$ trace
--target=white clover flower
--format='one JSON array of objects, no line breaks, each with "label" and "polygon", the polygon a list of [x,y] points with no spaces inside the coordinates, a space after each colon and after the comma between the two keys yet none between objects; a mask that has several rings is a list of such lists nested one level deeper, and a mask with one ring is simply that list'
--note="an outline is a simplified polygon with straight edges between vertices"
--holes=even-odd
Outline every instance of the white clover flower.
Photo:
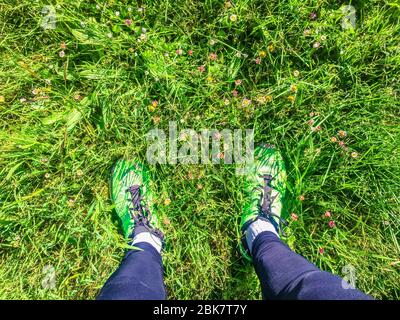
[{"label": "white clover flower", "polygon": [[238,19],[236,14],[232,14],[229,19],[233,22],[236,22],[237,20]]},{"label": "white clover flower", "polygon": [[320,47],[320,43],[319,42],[315,42],[314,44],[313,42],[313,48],[318,49]]},{"label": "white clover flower", "polygon": [[116,11],[115,14],[117,17],[120,16],[120,12],[118,11]]}]

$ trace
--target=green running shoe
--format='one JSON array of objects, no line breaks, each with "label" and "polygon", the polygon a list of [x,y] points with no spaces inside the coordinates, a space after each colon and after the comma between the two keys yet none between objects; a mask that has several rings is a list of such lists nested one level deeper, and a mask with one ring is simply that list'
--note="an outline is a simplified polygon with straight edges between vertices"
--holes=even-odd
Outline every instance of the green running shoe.
[{"label": "green running shoe", "polygon": [[240,225],[242,237],[240,249],[242,253],[247,260],[251,261],[251,257],[246,240],[246,231],[248,226],[257,219],[261,219],[270,221],[278,232],[282,224],[287,225],[287,222],[281,217],[286,214],[284,204],[284,200],[286,192],[286,182],[287,178],[285,166],[282,156],[276,148],[272,145],[267,144],[262,146],[257,146],[254,151],[255,158],[253,164],[249,167],[245,177],[244,186],[245,203],[242,209],[242,213]]},{"label": "green running shoe", "polygon": [[[152,195],[150,187],[150,177],[145,165],[138,161],[120,159],[114,165],[111,172],[110,187],[111,198],[115,206],[115,210],[120,222],[122,228],[123,234],[126,238],[133,237],[137,232],[139,227],[140,232],[148,231],[157,236],[163,240],[163,235],[159,228],[159,222],[154,212],[154,205],[152,199]],[[131,235],[134,229],[135,234]]]}]

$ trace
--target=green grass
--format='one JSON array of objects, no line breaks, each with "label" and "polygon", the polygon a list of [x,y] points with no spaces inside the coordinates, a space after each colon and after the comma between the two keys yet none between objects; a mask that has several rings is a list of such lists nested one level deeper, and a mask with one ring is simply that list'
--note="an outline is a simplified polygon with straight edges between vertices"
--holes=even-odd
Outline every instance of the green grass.
[{"label": "green grass", "polygon": [[[0,0],[0,94],[4,99],[0,106],[0,299],[93,299],[124,256],[124,242],[113,222],[107,182],[110,167],[116,159],[134,155],[144,160],[147,146],[145,134],[155,126],[167,130],[169,121],[177,121],[180,128],[255,129],[256,142],[267,141],[277,144],[284,154],[289,172],[290,210],[299,216],[290,223],[289,245],[322,269],[345,277],[342,267],[350,264],[356,269],[357,287],[377,298],[399,299],[400,259],[399,235],[400,229],[400,165],[399,156],[400,130],[399,111],[400,39],[399,2],[368,0],[351,2],[356,7],[357,25],[354,31],[341,29],[340,1],[310,0],[235,0],[232,8],[226,8],[223,1],[146,1],[142,13],[136,1],[98,1],[100,8],[96,9],[96,1],[58,0],[56,29],[44,31],[40,26],[44,1]],[[252,267],[244,263],[238,251],[238,225],[243,198],[234,165],[159,165],[152,168],[160,216],[164,216],[167,245],[164,255],[165,277],[169,299],[261,299],[260,287]],[[54,266],[57,288],[48,291],[41,286],[46,265]],[[337,227],[329,228],[323,213],[330,210]],[[242,79],[237,99],[232,96],[235,79]],[[257,102],[258,97],[271,94],[273,101],[266,103]],[[308,123],[311,118],[322,128],[313,133]],[[330,140],[334,136],[345,142],[345,149]],[[59,56],[61,42],[66,42],[65,57]],[[138,42],[143,27],[147,29],[147,39]],[[252,99],[250,107],[242,107],[242,98]],[[160,101],[155,111],[148,107],[153,100]],[[319,15],[314,22],[308,18],[313,10]],[[255,60],[263,50],[266,54],[258,65]],[[338,137],[339,129],[348,132],[344,140]],[[298,93],[290,93],[291,84],[297,84]],[[214,62],[207,58],[214,52],[219,58]],[[124,22],[128,17],[134,21],[129,28]],[[231,14],[237,14],[236,23],[229,20]],[[196,69],[205,64],[204,74]],[[169,205],[163,204],[166,198],[172,199]],[[321,48],[312,48],[317,40]],[[176,55],[178,48],[185,54]]]}]

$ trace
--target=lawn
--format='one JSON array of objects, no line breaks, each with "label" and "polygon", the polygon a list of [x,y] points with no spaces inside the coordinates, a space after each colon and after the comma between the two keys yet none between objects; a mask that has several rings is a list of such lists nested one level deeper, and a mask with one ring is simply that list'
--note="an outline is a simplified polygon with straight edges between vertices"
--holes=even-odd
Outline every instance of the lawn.
[{"label": "lawn", "polygon": [[[145,1],[105,0],[65,0],[51,1],[0,0],[0,299],[93,299],[122,259],[126,245],[113,219],[113,206],[109,199],[108,178],[112,163],[121,157],[146,159],[147,133],[156,127],[168,131],[169,121],[176,121],[179,129],[254,129],[255,141],[274,143],[284,155],[288,170],[289,203],[287,241],[291,248],[325,270],[355,281],[356,287],[379,299],[400,299],[400,153],[400,83],[400,6],[397,0],[332,1],[320,0]],[[231,164],[179,164],[150,165],[158,213],[162,218],[166,239],[164,257],[165,279],[169,299],[261,299],[261,292],[253,267],[244,262],[238,250],[238,225],[243,199],[240,176]],[[355,11],[355,26],[343,25],[342,5],[352,5]]]}]

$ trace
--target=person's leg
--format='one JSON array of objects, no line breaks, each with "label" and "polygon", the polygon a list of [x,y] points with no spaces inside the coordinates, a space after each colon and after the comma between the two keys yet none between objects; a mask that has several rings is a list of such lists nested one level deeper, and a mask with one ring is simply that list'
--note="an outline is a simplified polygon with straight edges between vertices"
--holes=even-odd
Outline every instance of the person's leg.
[{"label": "person's leg", "polygon": [[[242,236],[242,242],[241,249],[244,257],[253,262],[258,276],[260,280],[264,297],[268,299],[373,299],[370,297],[355,289],[344,289],[341,278],[320,270],[304,258],[290,250],[279,238],[278,233],[279,226],[286,223],[281,217],[285,205],[286,183],[287,178],[285,166],[282,156],[274,146],[267,144],[255,148],[255,160],[253,166],[249,166],[244,180],[243,189],[246,201],[244,203],[240,225]],[[346,283],[344,287],[350,287]]]},{"label": "person's leg", "polygon": [[161,253],[164,235],[161,231],[160,220],[157,213],[154,209],[150,184],[150,176],[144,164],[137,160],[128,160],[120,159],[114,165],[111,173],[110,186],[111,199],[115,207],[115,211],[120,221],[123,233],[127,240],[132,239],[129,243],[136,248],[128,251],[119,267],[108,280],[96,299],[107,300],[127,299],[132,300],[143,299],[150,300],[167,298],[163,280],[163,271]]},{"label": "person's leg", "polygon": [[253,243],[251,251],[256,272],[260,280],[263,296],[267,299],[304,299],[313,300],[318,299],[335,300],[339,299],[356,300],[372,299],[373,298],[356,289],[349,288],[351,285],[343,285],[343,279],[330,273],[319,270],[316,266],[308,261],[303,257],[293,252],[288,246],[283,243],[275,233],[268,231],[264,231],[257,235]]},{"label": "person's leg", "polygon": [[128,251],[119,267],[108,280],[102,289],[97,299],[102,300],[161,300],[166,299],[166,293],[163,281],[163,271],[161,255],[151,244],[144,242],[140,242],[133,245],[143,250],[134,249]]}]

